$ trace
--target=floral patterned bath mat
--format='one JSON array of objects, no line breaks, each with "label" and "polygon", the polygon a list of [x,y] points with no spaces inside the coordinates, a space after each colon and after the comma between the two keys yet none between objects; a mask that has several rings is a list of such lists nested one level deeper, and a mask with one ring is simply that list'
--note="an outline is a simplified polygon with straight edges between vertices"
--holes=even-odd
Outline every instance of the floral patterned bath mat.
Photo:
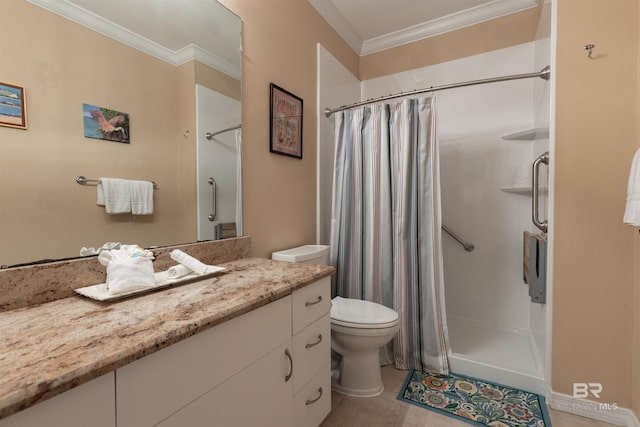
[{"label": "floral patterned bath mat", "polygon": [[398,395],[398,399],[460,420],[476,426],[505,427],[551,427],[544,397],[536,394],[456,374],[442,375],[419,371],[411,371],[408,376],[403,387]]}]

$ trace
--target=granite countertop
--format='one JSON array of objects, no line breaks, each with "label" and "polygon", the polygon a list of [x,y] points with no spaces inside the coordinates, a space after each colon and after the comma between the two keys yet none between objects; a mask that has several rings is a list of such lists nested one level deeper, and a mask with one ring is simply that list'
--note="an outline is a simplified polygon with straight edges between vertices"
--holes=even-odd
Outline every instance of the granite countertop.
[{"label": "granite countertop", "polygon": [[295,290],[332,274],[334,267],[281,262],[258,258],[244,258],[220,264],[228,270],[211,278],[201,280],[126,299],[105,303],[75,296],[33,306],[0,312],[0,419],[118,368],[197,333],[290,294]]}]

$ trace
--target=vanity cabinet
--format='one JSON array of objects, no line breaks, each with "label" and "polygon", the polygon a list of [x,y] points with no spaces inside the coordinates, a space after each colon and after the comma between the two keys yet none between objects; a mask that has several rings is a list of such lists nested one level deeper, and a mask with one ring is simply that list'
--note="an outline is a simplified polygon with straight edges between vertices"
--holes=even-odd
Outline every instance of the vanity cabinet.
[{"label": "vanity cabinet", "polygon": [[36,426],[59,427],[116,427],[115,412],[115,374],[111,372],[38,404],[27,409],[0,420],[0,427],[32,427]]},{"label": "vanity cabinet", "polygon": [[228,321],[116,370],[117,426],[121,427],[160,426],[164,427],[207,426],[242,427],[256,425],[268,427],[296,426],[318,426],[330,411],[330,279],[326,278],[295,291],[290,295]]}]

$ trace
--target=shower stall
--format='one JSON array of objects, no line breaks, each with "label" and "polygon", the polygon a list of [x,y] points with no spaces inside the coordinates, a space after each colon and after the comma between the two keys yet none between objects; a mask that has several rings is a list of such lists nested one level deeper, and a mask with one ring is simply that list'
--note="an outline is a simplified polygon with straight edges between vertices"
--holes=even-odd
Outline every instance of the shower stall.
[{"label": "shower stall", "polygon": [[[442,235],[446,310],[450,348],[449,363],[453,372],[544,394],[547,356],[547,307],[540,293],[530,296],[531,275],[543,275],[546,259],[544,237],[532,220],[532,209],[535,199],[539,222],[548,218],[548,193],[547,164],[538,161],[537,198],[533,199],[533,162],[549,150],[550,100],[550,82],[535,78],[450,89],[436,92],[441,174],[442,221],[447,230]],[[347,75],[327,52],[319,48],[319,81],[320,107],[334,107],[356,101],[433,86],[530,72],[543,69],[550,61],[550,40],[545,36],[536,41],[388,76],[358,82]],[[326,244],[330,210],[333,129],[329,118],[321,117],[319,126],[318,241]],[[359,98],[345,99],[346,88],[359,89]],[[538,258],[530,258],[532,234],[541,244],[532,250]]]},{"label": "shower stall", "polygon": [[[442,191],[442,212],[447,225],[475,246],[472,252],[467,251],[454,239],[443,237],[443,251],[447,317],[451,351],[449,358],[451,371],[544,394],[546,307],[543,299],[537,302],[530,296],[530,284],[525,283],[525,270],[538,270],[544,275],[544,258],[527,264],[526,246],[525,232],[539,235],[532,223],[532,164],[541,151],[547,151],[548,138],[546,129],[533,128],[523,133],[505,133],[499,131],[480,136],[465,136],[441,141]],[[546,167],[540,168],[538,199],[540,215],[546,215]]]}]

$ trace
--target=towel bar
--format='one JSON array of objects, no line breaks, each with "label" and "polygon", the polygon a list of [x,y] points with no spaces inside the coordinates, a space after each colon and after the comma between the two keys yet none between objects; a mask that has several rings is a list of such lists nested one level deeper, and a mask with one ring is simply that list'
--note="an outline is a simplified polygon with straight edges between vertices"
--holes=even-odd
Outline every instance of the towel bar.
[{"label": "towel bar", "polygon": [[[76,179],[76,183],[80,185],[85,185],[89,183],[93,183],[97,184],[100,180],[92,179],[88,179],[84,176],[77,176]],[[158,188],[157,184],[153,181],[151,181],[153,185],[154,189]]]}]

